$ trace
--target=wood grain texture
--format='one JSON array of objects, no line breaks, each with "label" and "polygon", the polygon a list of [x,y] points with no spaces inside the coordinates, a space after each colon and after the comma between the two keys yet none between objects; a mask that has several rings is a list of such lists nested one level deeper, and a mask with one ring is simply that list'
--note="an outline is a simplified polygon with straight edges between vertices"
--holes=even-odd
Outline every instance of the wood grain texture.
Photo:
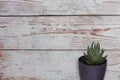
[{"label": "wood grain texture", "polygon": [[[80,51],[86,49],[86,46],[93,41],[100,42],[102,47],[108,50],[105,54],[108,54],[108,63],[106,75],[104,80],[120,80],[120,16],[109,16],[112,15],[120,15],[120,0],[0,0],[0,80],[79,80],[77,60],[85,51]],[[105,15],[103,16],[93,16],[94,15]],[[79,16],[83,14],[85,16]],[[87,16],[91,14],[92,16]]]},{"label": "wood grain texture", "polygon": [[120,49],[120,17],[106,16],[105,17],[101,16],[78,16],[66,16],[59,17],[55,16],[47,17],[43,16],[45,17],[0,17],[0,43],[1,49],[84,49],[87,47],[85,46],[89,44],[93,41],[99,41],[104,49],[112,49],[117,50],[115,49]]},{"label": "wood grain texture", "polygon": [[[79,80],[78,69],[78,63],[77,61],[80,56],[84,54],[82,53],[86,51],[70,51],[66,52],[54,51],[7,51],[1,50],[0,54],[2,55],[0,58],[1,63],[0,64],[0,78],[3,80]],[[108,54],[108,65],[106,74],[105,79],[106,80],[119,80],[120,78],[120,55],[119,51],[106,51],[106,54]]]},{"label": "wood grain texture", "polygon": [[73,0],[75,1],[71,0],[0,0],[0,15],[100,15],[98,14],[103,15],[119,15],[120,13],[120,1],[118,0]]}]

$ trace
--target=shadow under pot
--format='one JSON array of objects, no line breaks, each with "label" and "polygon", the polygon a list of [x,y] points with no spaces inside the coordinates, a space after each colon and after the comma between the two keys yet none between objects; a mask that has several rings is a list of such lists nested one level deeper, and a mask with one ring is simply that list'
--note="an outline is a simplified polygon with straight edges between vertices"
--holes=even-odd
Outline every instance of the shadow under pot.
[{"label": "shadow under pot", "polygon": [[100,65],[88,65],[83,62],[82,59],[84,56],[83,56],[81,57],[80,57],[78,61],[79,63],[79,70],[80,80],[103,80],[104,79],[105,71],[106,73],[107,60],[102,64]]}]

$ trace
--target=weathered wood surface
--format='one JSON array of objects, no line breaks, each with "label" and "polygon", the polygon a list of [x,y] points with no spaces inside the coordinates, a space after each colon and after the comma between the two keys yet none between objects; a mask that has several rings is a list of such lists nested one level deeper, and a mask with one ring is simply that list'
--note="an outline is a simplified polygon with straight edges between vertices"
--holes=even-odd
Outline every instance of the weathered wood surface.
[{"label": "weathered wood surface", "polygon": [[[78,64],[77,59],[78,61],[79,56],[83,55],[84,54],[82,53],[86,51],[52,51],[14,51],[7,51],[1,50],[0,53],[1,57],[0,58],[1,63],[0,66],[0,78],[3,80],[79,80],[78,69]],[[118,51],[106,51],[106,54],[108,54],[108,65],[106,74],[105,79],[106,80],[120,80],[120,52]]]},{"label": "weathered wood surface", "polygon": [[[120,0],[0,0],[0,80],[79,80],[78,69],[77,61],[79,56],[81,56],[84,51],[81,50],[87,48],[85,47],[93,41],[99,41],[104,49],[108,49],[105,54],[108,54],[108,65],[105,80],[120,80],[120,23],[120,16],[107,16],[110,15],[120,15]],[[105,15],[103,16],[74,16],[76,15]],[[57,14],[59,16],[53,16]],[[80,51],[74,51],[79,49]],[[60,16],[65,15],[67,16]]]},{"label": "weathered wood surface", "polygon": [[118,0],[0,0],[0,15],[95,15],[93,14],[98,15],[119,15],[120,13],[120,1]]},{"label": "weathered wood surface", "polygon": [[62,17],[55,16],[47,17],[43,16],[45,17],[0,17],[0,43],[1,49],[85,49],[88,44],[93,41],[99,41],[104,49],[112,49],[117,50],[115,49],[120,49],[120,17],[116,16],[117,17],[111,16],[68,16],[60,16]]}]

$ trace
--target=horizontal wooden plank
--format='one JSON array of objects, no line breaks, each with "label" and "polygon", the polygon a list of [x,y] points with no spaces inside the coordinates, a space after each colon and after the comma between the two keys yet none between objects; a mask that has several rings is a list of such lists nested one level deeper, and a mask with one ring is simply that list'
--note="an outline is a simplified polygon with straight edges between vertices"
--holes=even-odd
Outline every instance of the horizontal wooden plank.
[{"label": "horizontal wooden plank", "polygon": [[120,17],[108,16],[99,16],[101,17],[95,16],[70,16],[72,17],[68,16],[64,17],[65,16],[59,17],[55,16],[47,17],[43,16],[45,17],[0,17],[0,49],[85,49],[87,45],[91,43],[93,41],[100,42],[103,48],[108,49],[112,49],[117,50],[115,49],[120,49]]},{"label": "horizontal wooden plank", "polygon": [[[79,80],[78,69],[78,61],[77,61],[79,57],[83,55],[82,53],[86,51],[69,51],[65,52],[57,51],[8,51],[0,50],[0,56],[1,54],[0,61],[0,76],[1,80],[36,80]],[[106,80],[119,80],[120,78],[120,52],[118,51],[106,51],[106,54],[108,54],[108,65],[106,74],[105,79]]]},{"label": "horizontal wooden plank", "polygon": [[0,0],[0,15],[98,15],[96,14],[105,15],[119,15],[120,13],[120,1],[118,0],[73,0],[75,1],[71,0]]}]

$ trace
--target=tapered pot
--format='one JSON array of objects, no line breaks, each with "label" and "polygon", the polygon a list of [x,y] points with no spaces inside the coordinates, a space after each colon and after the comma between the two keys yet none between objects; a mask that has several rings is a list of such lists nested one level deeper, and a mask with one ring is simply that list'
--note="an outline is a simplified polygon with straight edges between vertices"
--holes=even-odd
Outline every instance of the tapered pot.
[{"label": "tapered pot", "polygon": [[81,56],[83,57],[80,57],[78,61],[79,63],[79,70],[80,80],[103,80],[104,79],[105,71],[106,73],[107,60],[102,64],[101,65],[97,65],[93,66],[85,64],[82,60],[82,58],[85,56]]}]

